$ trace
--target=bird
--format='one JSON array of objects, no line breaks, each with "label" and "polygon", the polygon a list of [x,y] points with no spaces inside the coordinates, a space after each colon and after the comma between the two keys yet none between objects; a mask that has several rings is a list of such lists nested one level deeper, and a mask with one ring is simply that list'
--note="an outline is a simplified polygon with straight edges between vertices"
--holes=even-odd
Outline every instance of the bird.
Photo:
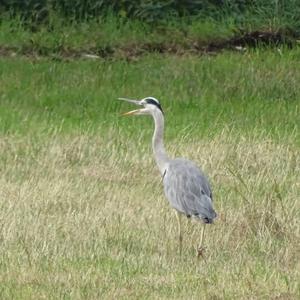
[{"label": "bird", "polygon": [[[173,159],[168,156],[165,150],[163,139],[164,133],[164,112],[160,103],[155,97],[147,97],[139,100],[124,98],[117,98],[120,100],[129,102],[143,107],[121,114],[125,116],[134,115],[151,115],[154,121],[154,131],[152,139],[152,147],[156,163],[161,174],[165,195],[171,207],[175,209],[178,223],[178,229],[179,247],[180,255],[182,252],[182,241],[183,239],[181,225],[181,218],[183,214],[188,218],[192,218],[205,224],[212,224],[217,215],[213,207],[213,199],[212,192],[209,181],[203,172],[194,162],[184,158],[177,158]],[[205,249],[203,246],[205,226],[202,226],[200,238],[196,253],[198,257],[203,255]]]}]

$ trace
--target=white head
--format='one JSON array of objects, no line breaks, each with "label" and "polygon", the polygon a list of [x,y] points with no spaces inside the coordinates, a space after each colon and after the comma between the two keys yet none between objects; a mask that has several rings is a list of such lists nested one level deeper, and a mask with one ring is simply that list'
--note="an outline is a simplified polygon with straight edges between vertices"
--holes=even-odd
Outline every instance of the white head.
[{"label": "white head", "polygon": [[159,102],[156,98],[152,97],[147,97],[140,100],[135,100],[124,98],[119,98],[117,99],[121,100],[136,104],[137,105],[143,106],[143,108],[131,111],[124,114],[122,115],[152,115],[158,112],[161,112],[163,115],[163,111],[161,106]]}]

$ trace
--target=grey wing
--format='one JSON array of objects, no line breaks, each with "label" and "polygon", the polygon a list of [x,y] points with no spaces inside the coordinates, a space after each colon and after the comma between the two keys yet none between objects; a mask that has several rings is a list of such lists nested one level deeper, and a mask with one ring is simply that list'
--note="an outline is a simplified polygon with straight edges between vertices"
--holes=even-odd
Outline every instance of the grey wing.
[{"label": "grey wing", "polygon": [[211,188],[207,179],[198,167],[192,161],[181,159],[176,159],[171,161],[166,171],[164,179],[164,188],[165,194],[171,205],[173,207],[180,212],[185,214],[188,216],[192,216],[201,219],[206,223],[212,223],[214,218],[217,216],[213,208]]}]

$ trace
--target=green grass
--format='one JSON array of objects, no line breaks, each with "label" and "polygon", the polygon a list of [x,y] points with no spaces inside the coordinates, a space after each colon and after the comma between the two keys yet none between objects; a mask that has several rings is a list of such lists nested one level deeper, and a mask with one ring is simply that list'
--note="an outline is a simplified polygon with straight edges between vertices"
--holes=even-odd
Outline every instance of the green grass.
[{"label": "green grass", "polygon": [[236,28],[234,26],[231,19],[222,21],[222,27],[220,23],[211,19],[205,20],[201,19],[191,22],[172,20],[159,26],[152,26],[144,22],[132,20],[123,21],[116,17],[112,16],[101,19],[78,23],[65,23],[63,19],[56,18],[47,26],[42,26],[35,32],[31,32],[30,28],[23,26],[21,20],[17,18],[13,19],[4,18],[0,24],[0,45],[14,48],[20,52],[26,52],[26,49],[33,49],[44,55],[58,53],[61,51],[76,50],[88,51],[97,50],[109,47],[125,47],[147,43],[164,43],[183,45],[188,43],[192,40],[199,40],[206,42],[210,39],[221,39],[231,37],[234,33]]},{"label": "green grass", "polygon": [[49,56],[59,59],[63,56],[67,56],[76,53],[77,55],[89,53],[107,55],[114,51],[114,57],[124,57],[129,50],[148,51],[147,45],[158,46],[162,45],[166,48],[175,48],[179,53],[182,49],[194,51],[212,42],[217,42],[227,40],[235,36],[239,37],[248,32],[259,31],[275,33],[280,32],[285,39],[295,41],[299,36],[298,8],[291,4],[288,9],[277,11],[274,5],[270,7],[266,6],[260,9],[253,8],[242,13],[235,13],[229,8],[200,15],[181,18],[165,18],[154,24],[132,19],[121,18],[112,14],[87,21],[76,22],[64,19],[52,11],[48,22],[37,27],[32,32],[30,24],[26,27],[21,17],[10,18],[3,13],[0,25],[0,50],[9,49],[12,54],[28,54],[42,56]]},{"label": "green grass", "polygon": [[126,131],[135,133],[137,122],[151,131],[152,127],[147,120],[120,120],[118,113],[128,107],[115,99],[121,96],[140,98],[151,94],[161,100],[166,111],[169,128],[168,136],[176,137],[178,131],[186,129],[191,135],[204,136],[211,136],[223,130],[224,126],[251,134],[257,130],[278,139],[292,132],[298,135],[297,127],[298,123],[300,90],[298,83],[300,79],[299,64],[299,49],[292,50],[283,49],[279,50],[251,51],[243,55],[228,52],[214,57],[209,56],[197,57],[147,56],[135,63],[129,63],[125,61],[93,61],[79,60],[65,63],[42,60],[35,62],[25,59],[0,59],[1,92],[0,131],[4,133],[9,132],[23,132],[47,129],[49,123],[62,128],[79,128],[118,127],[125,123],[128,127]]},{"label": "green grass", "polygon": [[[289,50],[283,48],[279,51],[259,49],[242,54],[224,53],[217,56],[185,57],[149,55],[131,63],[124,61],[80,60],[65,62],[19,58],[0,58],[0,65],[0,221],[0,293],[2,299],[110,299],[114,298],[149,299],[296,299],[300,296],[299,277],[299,195],[300,169],[299,106],[300,86],[299,49]],[[119,97],[142,97],[150,95],[160,99],[166,115],[166,146],[171,156],[183,156],[195,160],[207,173],[212,183],[216,210],[219,216],[215,224],[207,227],[205,260],[195,258],[195,247],[198,242],[201,224],[184,222],[184,249],[181,258],[178,252],[176,218],[164,197],[160,180],[151,152],[150,141],[153,128],[152,119],[145,117],[121,118],[119,114],[133,107],[115,100]]]}]

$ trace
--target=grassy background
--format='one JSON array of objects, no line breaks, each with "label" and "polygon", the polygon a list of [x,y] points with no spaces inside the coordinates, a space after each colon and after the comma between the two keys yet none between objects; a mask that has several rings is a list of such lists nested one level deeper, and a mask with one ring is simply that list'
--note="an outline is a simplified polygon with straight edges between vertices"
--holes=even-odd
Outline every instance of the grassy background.
[{"label": "grassy background", "polygon": [[[6,57],[0,59],[0,241],[0,294],[2,299],[40,299],[44,298],[65,299],[129,298],[254,299],[298,299],[300,294],[299,277],[299,191],[300,173],[299,102],[300,52],[298,48],[256,49],[238,53],[224,52],[216,56],[166,56],[155,54],[146,55],[133,62],[122,60],[94,60],[82,59],[66,61],[51,60],[47,58]],[[207,228],[205,260],[197,260],[195,253],[200,231],[200,224],[184,222],[184,249],[181,258],[178,252],[176,219],[163,195],[160,179],[152,156],[150,143],[153,127],[152,120],[146,117],[121,118],[120,113],[133,108],[127,104],[116,101],[117,97],[143,97],[151,95],[160,99],[166,114],[166,146],[171,156],[182,156],[195,160],[208,175],[212,183],[218,217],[216,224]]]},{"label": "grassy background", "polygon": [[[147,95],[154,95],[161,100],[166,111],[169,125],[168,136],[176,137],[179,131],[187,127],[190,135],[213,136],[226,126],[230,129],[241,130],[245,133],[262,132],[278,140],[293,134],[298,137],[297,124],[298,126],[300,88],[296,83],[300,80],[299,61],[300,50],[274,49],[273,50],[255,50],[242,54],[227,52],[217,56],[185,57],[149,55],[134,63],[129,63],[124,60],[111,61],[101,60],[78,60],[67,63],[55,62],[46,59],[35,62],[27,59],[1,59],[1,124],[0,129],[3,133],[14,132],[42,131],[51,124],[66,129],[88,128],[97,130],[98,126],[105,128],[129,126],[126,131],[136,133],[136,120],[120,120],[118,113],[125,106],[118,101],[116,97],[125,96],[141,98]],[[139,120],[150,131],[149,121]],[[298,138],[292,142],[299,143]]]},{"label": "grassy background", "polygon": [[113,14],[78,22],[74,20],[67,20],[52,12],[49,22],[36,25],[32,28],[29,24],[25,25],[22,17],[17,15],[13,18],[3,14],[0,24],[0,53],[6,53],[5,50],[11,50],[10,54],[29,54],[39,56],[51,56],[56,59],[76,53],[81,54],[90,53],[105,56],[113,55],[115,57],[122,58],[126,57],[126,52],[134,50],[142,52],[159,51],[161,45],[167,49],[172,47],[179,52],[190,50],[201,52],[201,48],[213,43],[217,44],[235,37],[240,37],[245,34],[257,31],[273,35],[278,35],[277,39],[281,45],[283,41],[288,41],[294,44],[299,40],[300,26],[297,16],[298,6],[294,7],[290,4],[290,10],[294,12],[295,16],[290,12],[269,7],[236,13],[220,10],[215,11],[213,15],[205,14],[179,18],[171,17],[159,18],[159,22],[151,23],[137,19],[122,18]]}]

